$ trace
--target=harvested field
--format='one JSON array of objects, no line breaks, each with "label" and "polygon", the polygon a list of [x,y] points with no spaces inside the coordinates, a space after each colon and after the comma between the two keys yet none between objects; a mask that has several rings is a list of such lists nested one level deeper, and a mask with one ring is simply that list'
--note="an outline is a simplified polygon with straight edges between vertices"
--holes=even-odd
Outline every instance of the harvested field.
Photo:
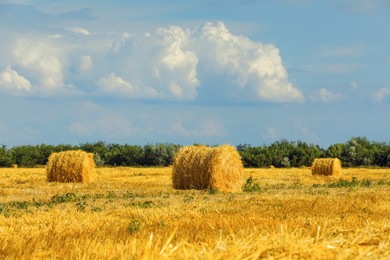
[{"label": "harvested field", "polygon": [[244,169],[246,183],[241,193],[222,193],[211,190],[173,190],[171,179],[172,168],[125,168],[97,168],[95,182],[87,184],[47,182],[45,168],[29,169],[0,169],[0,258],[62,258],[159,259],[163,258],[184,259],[243,259],[271,258],[342,259],[385,259],[390,257],[390,197],[390,169],[342,169],[347,179],[336,180],[326,176],[312,176],[310,168],[298,169]]}]

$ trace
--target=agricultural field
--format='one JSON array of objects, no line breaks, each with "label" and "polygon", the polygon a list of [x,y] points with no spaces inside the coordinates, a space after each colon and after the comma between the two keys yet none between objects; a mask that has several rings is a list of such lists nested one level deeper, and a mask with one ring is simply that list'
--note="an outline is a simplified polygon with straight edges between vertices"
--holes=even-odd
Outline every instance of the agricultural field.
[{"label": "agricultural field", "polygon": [[344,177],[340,179],[329,177],[312,177],[310,168],[272,169],[245,169],[246,185],[241,193],[223,193],[212,190],[173,190],[171,178],[171,168],[97,168],[91,184],[67,183],[48,183],[45,168],[0,168],[0,258],[92,259],[262,259],[390,259],[390,169],[343,169]]}]

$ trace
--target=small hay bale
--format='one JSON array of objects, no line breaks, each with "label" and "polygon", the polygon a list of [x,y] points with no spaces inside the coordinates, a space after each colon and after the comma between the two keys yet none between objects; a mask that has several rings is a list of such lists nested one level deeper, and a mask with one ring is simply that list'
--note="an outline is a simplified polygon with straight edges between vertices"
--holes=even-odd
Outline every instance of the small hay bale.
[{"label": "small hay bale", "polygon": [[93,158],[93,154],[85,152],[80,150],[75,151],[71,150],[57,153],[53,153],[49,156],[47,166],[47,178],[48,182],[67,182],[65,183],[74,182],[89,183],[95,169],[95,164]]},{"label": "small hay bale", "polygon": [[11,168],[18,168],[18,165],[16,164],[11,164]]},{"label": "small hay bale", "polygon": [[224,145],[212,148],[204,146],[190,146],[182,147],[178,152],[174,160],[172,167],[172,177],[173,187],[176,189],[208,189],[217,190],[223,192],[240,192],[244,181],[243,172],[243,166],[240,155],[238,153],[235,148],[229,145]]},{"label": "small hay bale", "polygon": [[314,175],[318,175],[331,176],[338,177],[342,175],[342,170],[341,161],[337,158],[316,158],[313,162],[312,167],[311,165],[312,174]]}]

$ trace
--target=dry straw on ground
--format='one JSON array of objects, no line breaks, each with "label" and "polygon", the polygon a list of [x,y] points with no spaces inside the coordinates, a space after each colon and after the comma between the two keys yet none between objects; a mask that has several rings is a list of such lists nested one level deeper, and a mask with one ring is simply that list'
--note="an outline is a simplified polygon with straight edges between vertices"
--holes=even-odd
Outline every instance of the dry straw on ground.
[{"label": "dry straw on ground", "polygon": [[91,176],[94,172],[95,166],[92,153],[88,153],[80,150],[76,151],[67,151],[56,153],[52,153],[49,158],[47,165],[47,178],[49,182],[74,182],[89,183]]},{"label": "dry straw on ground", "polygon": [[238,153],[235,148],[229,145],[224,145],[212,148],[204,146],[187,146],[180,149],[177,154],[173,164],[172,180],[174,189],[208,189],[217,190],[223,192],[240,192],[244,181],[243,172],[243,166],[240,155]]},{"label": "dry straw on ground", "polygon": [[342,171],[341,162],[338,158],[316,158],[313,162],[311,169],[312,169],[312,174],[315,175],[323,175],[328,176],[339,177],[342,175]]}]

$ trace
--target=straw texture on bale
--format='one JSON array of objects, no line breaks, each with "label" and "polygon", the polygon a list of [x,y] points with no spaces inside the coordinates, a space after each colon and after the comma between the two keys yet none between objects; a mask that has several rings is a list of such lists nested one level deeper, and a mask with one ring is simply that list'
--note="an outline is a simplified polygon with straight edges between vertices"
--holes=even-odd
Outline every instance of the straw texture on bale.
[{"label": "straw texture on bale", "polygon": [[313,162],[311,169],[312,169],[312,174],[315,175],[336,176],[341,176],[342,174],[342,170],[341,161],[337,158],[316,158]]},{"label": "straw texture on bale", "polygon": [[74,150],[70,151],[66,151],[57,153],[53,153],[49,156],[47,166],[47,178],[48,182],[74,182],[89,183],[95,169],[95,166],[92,153],[88,153],[80,150],[75,151]]},{"label": "straw texture on bale", "polygon": [[224,145],[212,148],[204,146],[190,146],[182,147],[178,152],[173,163],[172,181],[174,189],[208,189],[217,190],[223,192],[240,192],[244,181],[243,172],[243,166],[240,155],[238,153],[235,148],[229,145]]},{"label": "straw texture on bale", "polygon": [[11,164],[11,168],[18,168],[18,165],[16,164]]}]

